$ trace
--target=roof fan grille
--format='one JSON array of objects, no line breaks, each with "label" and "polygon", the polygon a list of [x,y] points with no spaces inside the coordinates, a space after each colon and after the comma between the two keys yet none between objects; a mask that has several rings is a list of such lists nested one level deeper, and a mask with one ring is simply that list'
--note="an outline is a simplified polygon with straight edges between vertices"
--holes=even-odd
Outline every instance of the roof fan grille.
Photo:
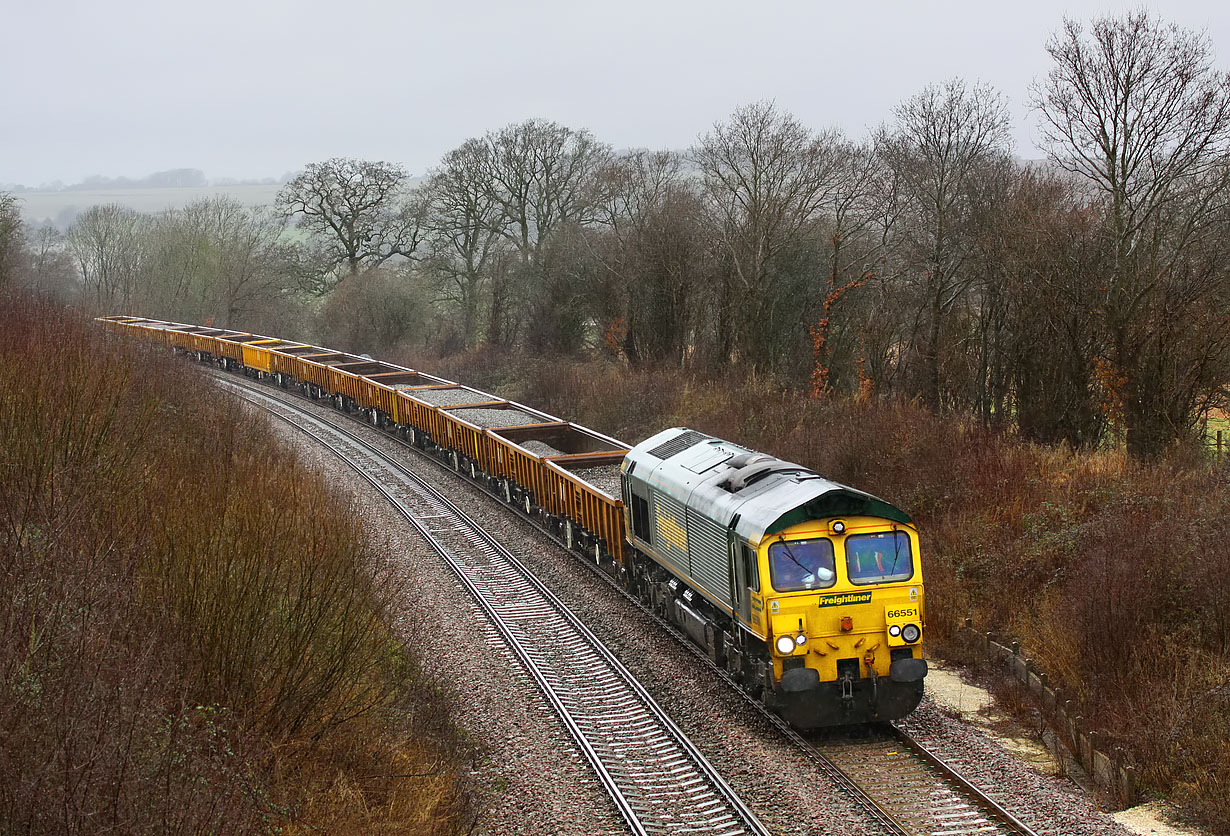
[{"label": "roof fan grille", "polygon": [[692,430],[688,430],[675,438],[663,443],[652,449],[647,451],[648,454],[664,460],[690,448],[707,437],[702,433]]}]

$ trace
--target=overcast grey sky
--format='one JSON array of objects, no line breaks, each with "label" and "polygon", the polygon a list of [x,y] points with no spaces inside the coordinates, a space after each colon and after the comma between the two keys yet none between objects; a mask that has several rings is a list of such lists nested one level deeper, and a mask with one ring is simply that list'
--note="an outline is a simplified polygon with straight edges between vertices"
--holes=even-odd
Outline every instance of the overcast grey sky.
[{"label": "overcast grey sky", "polygon": [[[333,155],[400,161],[418,175],[466,138],[527,118],[538,116],[590,131],[617,147],[683,148],[739,105],[770,98],[814,128],[837,126],[856,137],[891,117],[892,107],[930,83],[956,76],[990,83],[1009,97],[1020,156],[1034,156],[1035,119],[1028,111],[1028,85],[1049,69],[1044,43],[1066,14],[1082,20],[1142,4],[1056,0],[922,0],[706,2],[622,0],[610,3],[473,0],[448,4],[394,0],[211,0],[189,4],[175,0],[3,0],[4,43],[0,53],[0,183],[74,182],[89,174],[137,176],[176,167],[202,168],[208,177],[274,177]],[[1230,52],[1230,4],[1223,0],[1171,0],[1144,5],[1183,27],[1208,30],[1223,68]]]}]

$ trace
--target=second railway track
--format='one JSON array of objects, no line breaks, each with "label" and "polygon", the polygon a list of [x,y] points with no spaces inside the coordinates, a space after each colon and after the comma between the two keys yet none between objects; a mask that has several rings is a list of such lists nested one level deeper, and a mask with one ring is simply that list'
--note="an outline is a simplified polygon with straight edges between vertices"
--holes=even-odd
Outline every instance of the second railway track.
[{"label": "second railway track", "polygon": [[[699,754],[667,756],[639,765],[628,758],[634,750],[656,745],[654,736],[612,737],[613,729],[642,729],[642,723],[629,721],[628,704],[613,696],[614,680],[596,676],[587,666],[568,668],[571,661],[591,658],[581,654],[587,643],[558,642],[553,651],[526,641],[524,631],[560,609],[584,629],[571,612],[510,554],[442,496],[399,465],[391,465],[418,484],[414,501],[433,509],[426,516],[435,520],[464,518],[465,526],[446,524],[441,528],[411,521],[442,555],[465,540],[481,557],[467,568],[447,560],[550,700],[635,833],[767,833]],[[749,696],[747,701],[850,795],[886,832],[914,836],[1037,836],[1050,831],[1032,828],[894,725],[870,731],[864,736],[800,735]],[[348,430],[310,415],[289,401],[290,394],[226,375],[221,381],[260,398],[262,405],[291,423],[297,423],[279,410],[294,410],[353,447],[368,447],[370,456],[386,458]],[[716,792],[697,794],[699,813],[662,812],[642,820],[645,810],[670,795],[683,799],[705,778],[677,778],[697,759],[716,777]],[[743,693],[729,677],[669,623],[617,585],[608,575],[586,562],[586,566],[675,637],[718,676]],[[506,616],[484,603],[484,595],[503,589],[517,590]],[[569,682],[587,682],[595,692],[589,696],[562,698]],[[501,563],[519,567],[507,577],[491,572],[491,556],[502,552]],[[406,516],[410,514],[380,481],[364,473]],[[735,801],[728,811],[711,817],[725,792]],[[603,666],[623,667],[602,647]],[[640,696],[661,713],[647,693],[636,683]],[[674,737],[683,738],[682,733],[662,714]],[[542,597],[526,605],[524,593]],[[556,539],[533,519],[527,522]],[[617,721],[602,729],[602,717]]]}]

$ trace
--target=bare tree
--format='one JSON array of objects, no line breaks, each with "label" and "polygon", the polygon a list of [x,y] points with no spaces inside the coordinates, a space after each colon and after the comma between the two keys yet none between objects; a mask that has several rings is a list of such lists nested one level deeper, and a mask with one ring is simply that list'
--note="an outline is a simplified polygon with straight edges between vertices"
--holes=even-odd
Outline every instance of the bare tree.
[{"label": "bare tree", "polygon": [[829,390],[834,378],[833,370],[834,336],[841,337],[844,329],[838,319],[849,296],[877,275],[883,275],[880,256],[886,245],[884,236],[876,233],[882,228],[886,205],[891,198],[885,185],[884,162],[871,145],[841,142],[836,150],[837,165],[834,174],[825,275],[821,290],[820,315],[809,328],[813,353],[811,388],[814,397]]},{"label": "bare tree", "polygon": [[527,120],[486,135],[486,180],[491,198],[501,207],[504,216],[503,235],[516,246],[524,265],[531,266],[537,262],[554,231],[570,224],[584,224],[592,221],[599,197],[594,190],[597,174],[610,158],[610,148],[585,130],[578,131],[553,122],[541,120]]},{"label": "bare tree", "polygon": [[1215,70],[1208,38],[1156,20],[1144,11],[1094,20],[1089,30],[1071,19],[1046,44],[1053,63],[1046,80],[1035,85],[1032,97],[1054,162],[1084,179],[1101,198],[1112,258],[1101,310],[1106,336],[1106,382],[1118,398],[1130,453],[1152,457],[1192,428],[1200,403],[1227,380],[1227,247],[1224,224],[1230,179],[1230,73]]},{"label": "bare tree", "polygon": [[149,234],[147,279],[142,289],[143,299],[151,314],[234,327],[251,319],[252,315],[284,300],[292,281],[287,266],[286,246],[279,241],[284,228],[282,217],[268,209],[246,207],[231,197],[216,197],[194,201],[180,210],[166,212],[150,225]]},{"label": "bare tree", "polygon": [[212,265],[214,251],[210,233],[203,222],[204,214],[198,205],[190,205],[183,210],[169,209],[150,219],[143,232],[145,263],[138,295],[142,312],[146,315],[159,318],[213,323],[213,312],[207,302],[207,297],[216,277]]},{"label": "bare tree", "polygon": [[881,133],[880,151],[894,171],[899,198],[905,204],[898,235],[912,268],[909,275],[917,295],[916,348],[922,362],[920,390],[927,403],[938,407],[943,400],[942,365],[946,322],[968,288],[972,277],[964,268],[970,249],[969,223],[976,205],[970,200],[977,178],[996,166],[1004,170],[1010,163],[1007,107],[1001,95],[988,86],[969,86],[958,78],[941,85],[931,85],[895,109],[896,123],[892,130]]},{"label": "bare tree", "polygon": [[425,188],[425,198],[428,209],[424,223],[428,254],[423,268],[438,280],[444,301],[457,305],[461,313],[460,336],[461,347],[471,347],[479,338],[479,315],[502,246],[506,241],[504,234],[505,220],[503,203],[496,198],[487,179],[491,166],[491,147],[481,139],[470,139],[446,155],[439,168],[433,171]]},{"label": "bare tree", "polygon": [[673,152],[634,151],[612,162],[603,175],[607,181],[600,225],[590,232],[590,246],[602,266],[594,293],[604,327],[605,349],[623,351],[631,362],[684,362],[695,334],[696,302],[699,290],[709,277],[712,261],[701,196],[685,170],[682,156]]},{"label": "bare tree", "polygon": [[985,423],[1004,423],[1010,416],[1024,437],[1048,443],[1066,442],[1075,448],[1098,445],[1105,428],[1101,402],[1102,390],[1096,378],[1098,285],[1105,267],[1106,248],[1098,231],[1099,215],[1070,176],[1045,166],[1032,166],[1018,170],[1009,180],[1006,191],[996,195],[981,226],[972,259],[979,277],[975,289],[977,337],[976,350],[968,353],[977,358],[974,403]]},{"label": "bare tree", "polygon": [[323,162],[309,164],[304,171],[284,186],[277,196],[276,206],[288,217],[297,219],[297,225],[310,235],[316,245],[319,262],[335,275],[320,278],[313,290],[319,293],[327,292],[336,281],[399,256],[409,258],[417,248],[421,231],[418,207],[407,199],[407,172],[400,164],[341,158],[332,158]]},{"label": "bare tree", "polygon": [[717,123],[692,151],[692,157],[702,173],[704,189],[727,262],[727,272],[716,304],[719,323],[719,349],[723,359],[749,353],[751,362],[775,363],[782,337],[796,337],[792,328],[777,319],[787,311],[799,312],[798,298],[792,298],[787,285],[797,285],[800,277],[794,260],[800,250],[811,245],[816,222],[830,208],[837,169],[839,136],[834,132],[814,133],[770,102],[760,102],[737,109],[726,122]]},{"label": "bare tree", "polygon": [[22,220],[17,200],[13,195],[6,192],[0,192],[0,289],[4,289],[15,282],[24,250],[24,236]]},{"label": "bare tree", "polygon": [[151,219],[117,203],[92,207],[81,214],[67,231],[68,248],[79,266],[84,287],[98,310],[114,313],[134,312],[145,259],[146,231]]},{"label": "bare tree", "polygon": [[[549,259],[550,253],[560,256],[572,250],[567,246],[551,248],[557,235],[592,222],[601,199],[595,188],[601,183],[597,176],[610,158],[610,147],[596,140],[588,131],[577,131],[547,120],[527,120],[486,135],[485,176],[489,197],[501,210],[500,234],[516,249],[516,270],[502,269],[493,273],[490,313],[487,328],[488,341],[501,345],[511,338],[507,307],[518,290],[528,320],[540,340],[550,341],[552,334],[578,316],[579,294],[575,276],[559,258]],[[514,280],[520,287],[509,287]]]},{"label": "bare tree", "polygon": [[67,303],[76,299],[81,289],[75,265],[66,248],[65,235],[49,223],[38,227],[27,235],[27,250],[26,281],[27,285],[59,301]]}]

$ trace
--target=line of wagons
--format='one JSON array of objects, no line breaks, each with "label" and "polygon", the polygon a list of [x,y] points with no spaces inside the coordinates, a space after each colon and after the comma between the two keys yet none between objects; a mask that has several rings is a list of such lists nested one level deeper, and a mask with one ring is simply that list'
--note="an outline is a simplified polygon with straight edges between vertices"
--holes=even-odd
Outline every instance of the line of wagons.
[{"label": "line of wagons", "polygon": [[472,477],[543,524],[573,550],[583,553],[614,575],[624,563],[624,519],[620,488],[620,465],[630,448],[617,440],[526,406],[417,370],[316,346],[237,331],[124,316],[100,317],[105,327],[154,339],[197,359],[287,388],[300,387],[313,399],[328,400],[341,411],[363,414],[372,425],[395,432],[419,448],[434,452],[456,470]]},{"label": "line of wagons", "polygon": [[919,705],[927,669],[921,650],[924,593],[916,530],[905,512],[869,494],[825,479],[811,470],[681,427],[666,429],[633,448],[591,430],[443,378],[370,358],[248,333],[123,316],[101,318],[108,328],[157,340],[179,352],[333,404],[432,453],[534,518],[571,550],[587,556],[676,625],[745,688],[799,729],[901,718]]}]

